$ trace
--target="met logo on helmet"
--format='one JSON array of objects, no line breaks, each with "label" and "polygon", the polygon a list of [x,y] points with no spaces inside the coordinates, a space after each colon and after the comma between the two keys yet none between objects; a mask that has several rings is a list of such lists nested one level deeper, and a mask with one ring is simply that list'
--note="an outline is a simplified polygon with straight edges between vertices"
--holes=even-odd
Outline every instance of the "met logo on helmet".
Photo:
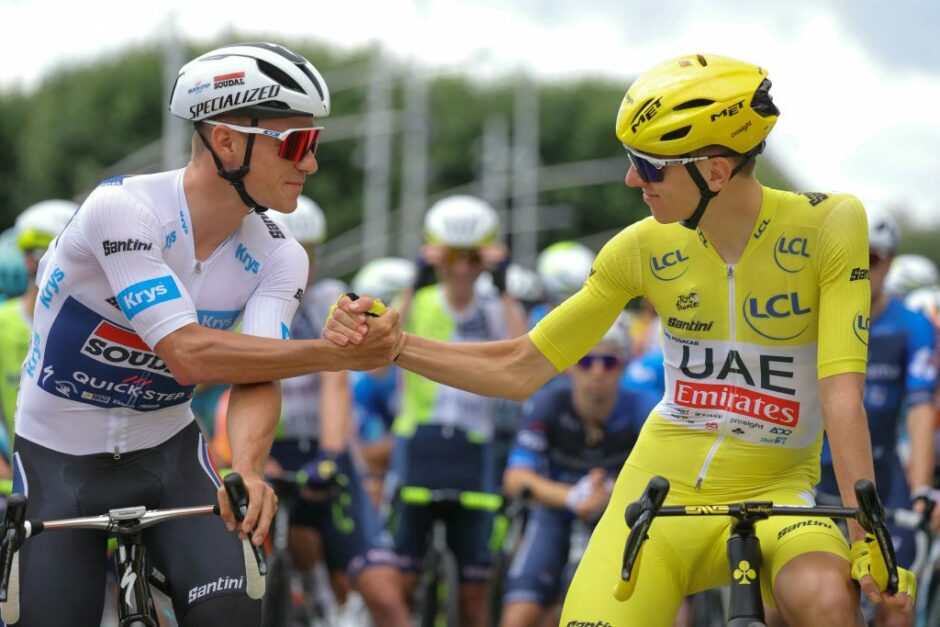
[{"label": "met logo on helmet", "polygon": [[196,119],[220,110],[227,110],[241,107],[254,102],[265,101],[275,98],[280,92],[280,85],[271,85],[260,88],[254,88],[216,97],[190,106],[190,119]]},{"label": "met logo on helmet", "polygon": [[807,249],[808,245],[808,239],[804,237],[798,237],[788,238],[782,235],[777,241],[774,247],[774,260],[776,265],[782,270],[788,273],[798,273],[806,267],[810,255]]},{"label": "met logo on helmet", "polygon": [[672,281],[682,276],[688,270],[689,266],[682,266],[680,271],[679,267],[686,262],[689,261],[689,257],[684,255],[681,249],[677,249],[660,256],[650,256],[650,266],[652,274],[658,279],[662,281]]},{"label": "met logo on helmet", "polygon": [[731,117],[741,112],[744,107],[744,101],[742,100],[724,109],[719,113],[711,115],[710,117],[711,123],[723,117]]},{"label": "met logo on helmet", "polygon": [[657,98],[654,100],[650,100],[642,106],[640,111],[633,118],[631,122],[631,131],[635,134],[640,126],[654,118],[658,112],[662,105],[662,98]]},{"label": "met logo on helmet", "polygon": [[138,314],[147,309],[160,303],[180,298],[181,294],[177,285],[171,276],[165,276],[139,282],[124,289],[116,296],[118,304],[125,316],[130,320]]}]

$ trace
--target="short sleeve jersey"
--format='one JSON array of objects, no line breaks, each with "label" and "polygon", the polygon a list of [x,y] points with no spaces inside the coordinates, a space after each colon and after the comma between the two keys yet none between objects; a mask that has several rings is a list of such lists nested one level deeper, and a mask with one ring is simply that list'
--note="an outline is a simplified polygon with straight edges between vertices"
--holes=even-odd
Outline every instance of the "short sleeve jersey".
[{"label": "short sleeve jersey", "polygon": [[97,186],[41,260],[37,280],[39,290],[29,351],[24,365],[21,395],[16,418],[16,433],[39,445],[69,454],[117,453],[156,446],[173,436],[194,418],[189,406],[194,387],[181,385],[153,349],[166,335],[194,322],[214,329],[228,329],[242,318],[242,333],[278,339],[286,338],[305,283],[308,266],[304,249],[267,217],[253,212],[206,260],[196,260],[191,217],[183,186],[183,169],[160,174],[113,178]]},{"label": "short sleeve jersey", "polygon": [[870,303],[867,226],[864,208],[852,195],[798,194],[763,188],[759,215],[739,261],[726,264],[700,229],[694,231],[677,224],[661,225],[650,217],[625,229],[602,249],[582,290],[550,313],[529,335],[536,345],[559,370],[572,364],[598,342],[628,301],[642,294],[652,302],[661,319],[666,394],[647,420],[629,463],[670,478],[673,484],[731,494],[784,484],[807,490],[817,483],[823,427],[817,380],[841,373],[865,373]]}]

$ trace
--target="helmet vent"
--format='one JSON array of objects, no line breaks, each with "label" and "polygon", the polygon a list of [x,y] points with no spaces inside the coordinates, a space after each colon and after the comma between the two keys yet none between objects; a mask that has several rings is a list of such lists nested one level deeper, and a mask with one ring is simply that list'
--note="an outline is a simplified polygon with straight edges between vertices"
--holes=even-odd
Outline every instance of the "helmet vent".
[{"label": "helmet vent", "polygon": [[259,69],[262,73],[268,76],[279,84],[289,89],[303,93],[303,90],[298,83],[284,72],[273,65],[265,61],[259,59],[257,62]]},{"label": "helmet vent", "polygon": [[695,99],[688,101],[684,102],[674,107],[673,110],[676,111],[689,109],[708,106],[712,105],[716,101],[709,99]]},{"label": "helmet vent", "polygon": [[674,140],[681,139],[687,136],[691,129],[691,126],[685,126],[669,132],[661,136],[660,141],[670,141]]},{"label": "helmet vent", "polygon": [[764,79],[758,87],[754,95],[750,104],[751,108],[757,113],[763,117],[778,116],[780,112],[776,105],[773,102],[772,97],[769,92],[772,85],[770,79]]}]

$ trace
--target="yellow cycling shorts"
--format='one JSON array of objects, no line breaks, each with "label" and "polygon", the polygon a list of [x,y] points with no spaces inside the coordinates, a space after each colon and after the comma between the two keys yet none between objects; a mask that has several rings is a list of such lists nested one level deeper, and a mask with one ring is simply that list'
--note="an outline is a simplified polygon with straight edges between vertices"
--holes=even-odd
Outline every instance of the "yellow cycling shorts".
[{"label": "yellow cycling shorts", "polygon": [[[644,548],[633,595],[623,603],[614,598],[613,591],[620,577],[624,544],[629,531],[624,518],[625,506],[639,498],[652,474],[627,462],[621,472],[609,505],[594,533],[565,599],[560,627],[596,626],[601,627],[671,627],[682,600],[688,594],[731,583],[726,550],[732,519],[727,517],[680,517],[656,518]],[[839,555],[849,562],[849,548],[843,535],[830,519],[777,516],[757,523],[755,527],[763,558],[760,574],[761,591],[764,601],[774,605],[772,582],[782,567],[793,558],[808,552],[825,552]],[[811,495],[796,488],[781,487],[770,491],[727,499],[706,492],[671,490],[665,504],[717,504],[754,500],[805,506],[813,503]]]}]

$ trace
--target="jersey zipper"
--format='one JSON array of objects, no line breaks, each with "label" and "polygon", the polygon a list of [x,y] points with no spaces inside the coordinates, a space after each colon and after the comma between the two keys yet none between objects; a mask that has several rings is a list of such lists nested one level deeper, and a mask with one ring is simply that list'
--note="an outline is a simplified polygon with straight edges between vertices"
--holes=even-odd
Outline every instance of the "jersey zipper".
[{"label": "jersey zipper", "polygon": [[[719,434],[709,451],[698,474],[695,485],[695,489],[700,489],[703,484],[713,459],[724,440],[727,432],[726,426],[728,417],[725,410],[725,417],[719,425]],[[727,274],[729,295],[728,299],[729,323],[729,336],[730,350],[734,349],[736,338],[735,313],[735,295],[734,268],[733,264],[727,264]]]}]

